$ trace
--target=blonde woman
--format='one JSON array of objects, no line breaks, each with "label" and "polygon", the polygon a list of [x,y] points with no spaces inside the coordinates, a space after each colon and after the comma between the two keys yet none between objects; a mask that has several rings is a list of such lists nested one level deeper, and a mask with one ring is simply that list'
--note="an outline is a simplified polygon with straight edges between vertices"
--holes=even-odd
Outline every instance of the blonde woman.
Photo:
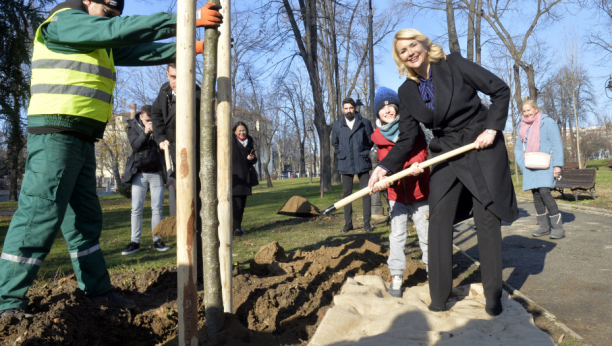
[{"label": "blonde woman", "polygon": [[[370,182],[371,190],[378,191],[374,184],[389,174],[399,171],[415,144],[420,123],[432,130],[434,136],[429,145],[430,152],[434,157],[470,143],[476,143],[476,150],[470,152],[434,166],[430,174],[429,263],[429,275],[431,302],[430,311],[444,311],[452,288],[453,224],[467,218],[472,208],[477,227],[478,243],[483,285],[486,299],[486,312],[491,316],[499,315],[503,310],[501,302],[502,284],[502,259],[501,220],[512,222],[519,216],[508,163],[508,157],[502,133],[506,123],[510,93],[508,86],[499,78],[487,70],[463,58],[457,53],[446,55],[441,47],[433,43],[426,35],[415,29],[404,29],[397,32],[393,44],[393,57],[397,64],[400,75],[408,78],[399,89],[400,111],[401,117],[399,123],[400,136],[395,145],[373,173]],[[488,95],[492,104],[489,108],[482,105],[478,92]],[[423,172],[416,163],[411,166],[415,175]]]},{"label": "blonde woman", "polygon": [[[536,102],[526,97],[522,106],[523,115],[519,133],[515,143],[515,158],[523,174],[523,191],[532,190],[539,228],[531,236],[538,237],[548,235],[552,239],[561,239],[565,237],[565,232],[562,225],[562,218],[555,200],[550,193],[555,185],[555,178],[561,174],[564,157],[562,141],[556,122],[544,114],[540,113],[539,108]],[[551,154],[551,161],[548,169],[531,169],[525,167],[525,152],[539,152]],[[549,215],[553,230],[551,234],[549,223]]]}]

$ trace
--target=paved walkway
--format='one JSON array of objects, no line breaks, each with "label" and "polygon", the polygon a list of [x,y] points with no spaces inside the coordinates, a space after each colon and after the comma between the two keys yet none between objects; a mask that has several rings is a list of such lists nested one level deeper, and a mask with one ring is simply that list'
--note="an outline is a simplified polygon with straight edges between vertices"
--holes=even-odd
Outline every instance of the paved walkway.
[{"label": "paved walkway", "polygon": [[[596,211],[574,209],[570,206],[563,207],[562,214],[567,237],[560,240],[552,240],[547,237],[533,238],[530,233],[537,229],[534,204],[519,200],[520,218],[511,225],[504,223],[502,228],[504,265],[503,274],[504,280],[556,316],[559,320],[584,338],[586,342],[592,345],[603,346],[612,345],[612,218]],[[456,227],[454,243],[474,258],[478,259],[477,237],[474,228],[473,220],[467,220]]]}]

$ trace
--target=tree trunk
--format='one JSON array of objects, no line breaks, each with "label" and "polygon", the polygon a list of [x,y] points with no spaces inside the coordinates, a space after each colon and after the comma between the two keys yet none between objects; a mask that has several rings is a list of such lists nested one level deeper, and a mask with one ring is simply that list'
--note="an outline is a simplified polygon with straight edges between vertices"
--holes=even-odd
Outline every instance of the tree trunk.
[{"label": "tree trunk", "polygon": [[525,72],[527,76],[528,87],[529,91],[530,99],[537,102],[537,100],[539,92],[536,86],[535,81],[535,72],[533,66],[534,65],[526,64],[521,64],[521,66]]},{"label": "tree trunk", "polygon": [[467,54],[466,58],[470,61],[474,61],[474,40],[475,18],[475,12],[476,4],[477,0],[470,0],[468,11],[467,32]]},{"label": "tree trunk", "polygon": [[[215,98],[215,88],[217,69],[217,52],[219,33],[216,28],[205,29],[204,64],[203,76],[201,88],[201,122],[200,154],[201,167],[200,172],[201,187],[200,196],[202,204],[201,212],[202,224],[202,244],[203,270],[205,293],[204,300],[207,330],[209,335],[215,334],[223,328],[224,318],[224,311],[221,287],[219,251],[220,243],[218,233],[219,225],[217,203],[217,192],[216,121],[214,112]],[[208,0],[208,3],[219,4],[219,0]]]},{"label": "tree trunk", "polygon": [[514,79],[515,89],[514,96],[518,111],[519,111],[520,114],[522,111],[521,84],[520,77],[519,62],[515,61],[515,63],[513,67],[514,75]]},{"label": "tree trunk", "polygon": [[337,168],[338,166],[338,159],[336,150],[331,145],[332,157],[332,163],[333,168],[332,179],[332,184],[336,185],[341,184],[341,177]]},{"label": "tree trunk", "polygon": [[481,28],[482,10],[482,6],[483,0],[477,0],[476,16],[475,23],[475,63],[481,66]]},{"label": "tree trunk", "polygon": [[575,89],[573,87],[572,94],[572,104],[574,116],[576,127],[576,149],[579,166],[579,168],[583,168],[580,147],[580,138],[579,129],[578,114],[577,110],[576,101]]},{"label": "tree trunk", "polygon": [[266,154],[266,159],[263,165],[263,169],[268,188],[272,188],[273,186],[271,179],[270,174],[268,170],[268,166],[270,162],[272,154],[271,145],[271,139],[269,142],[267,138],[265,140],[266,146],[267,156]]},{"label": "tree trunk", "polygon": [[301,177],[305,176],[306,172],[305,150],[305,138],[304,136],[304,141],[300,142],[299,145],[299,152],[300,156],[299,165],[299,171],[300,177]]},{"label": "tree trunk", "polygon": [[302,40],[302,34],[297,23],[289,0],[282,0],[293,31],[296,42],[300,51],[300,54],[306,66],[312,91],[314,104],[314,123],[318,133],[321,147],[321,191],[326,192],[332,190],[331,179],[331,168],[329,134],[330,132],[329,126],[326,122],[324,109],[322,88],[319,76],[318,61],[317,9],[316,4],[316,0],[308,0],[300,1],[300,7],[301,17],[303,21],[305,38]]},{"label": "tree trunk", "polygon": [[113,171],[115,182],[115,188],[117,188],[122,183],[121,176],[119,169],[119,155],[117,155],[113,161]]},{"label": "tree trunk", "polygon": [[454,12],[452,0],[446,0],[446,4],[447,24],[448,28],[449,48],[451,53],[458,52],[460,53],[460,48],[457,34],[456,30]]}]

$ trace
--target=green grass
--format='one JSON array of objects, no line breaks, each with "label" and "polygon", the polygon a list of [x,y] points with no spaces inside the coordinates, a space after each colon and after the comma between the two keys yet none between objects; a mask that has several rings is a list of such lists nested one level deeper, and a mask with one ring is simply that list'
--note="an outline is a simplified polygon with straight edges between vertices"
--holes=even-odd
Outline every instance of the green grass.
[{"label": "green grass", "polygon": [[[335,202],[337,197],[341,196],[341,185],[333,186],[333,191],[325,193],[323,200],[318,190],[319,179],[314,179],[313,184],[309,184],[308,178],[273,180],[274,188],[267,188],[264,180],[253,189],[254,194],[248,197],[243,224],[243,228],[248,234],[242,237],[234,237],[233,248],[233,262],[240,262],[242,267],[248,267],[248,263],[263,245],[276,241],[287,251],[301,249],[306,251],[324,246],[336,246],[354,239],[365,238],[378,243],[388,243],[390,227],[382,222],[386,219],[372,220],[376,231],[366,234],[359,228],[346,234],[339,233],[344,223],[342,210],[336,212],[334,217],[321,220],[300,219],[276,214],[290,197],[298,195],[306,198],[312,203],[322,210]],[[100,196],[104,218],[103,229],[100,241],[111,274],[118,271],[133,270],[137,272],[168,265],[176,265],[176,237],[163,239],[172,248],[163,254],[152,249],[150,199],[146,202],[143,218],[143,235],[141,241],[141,252],[127,256],[122,256],[120,251],[130,242],[131,228],[130,214],[131,201],[120,195]],[[72,267],[65,242],[60,231],[51,250],[39,272],[39,278],[44,280],[71,273]],[[362,226],[362,202],[358,201],[353,204],[353,222],[356,228]],[[4,244],[4,240],[12,216],[0,216],[0,244]],[[411,232],[408,238],[407,255],[418,255],[411,253],[411,241],[414,252],[419,250],[416,244],[416,232]],[[17,209],[6,206],[16,202],[1,202],[0,209]],[[168,216],[167,198],[164,214]],[[358,191],[358,185],[354,184],[354,191]]]}]

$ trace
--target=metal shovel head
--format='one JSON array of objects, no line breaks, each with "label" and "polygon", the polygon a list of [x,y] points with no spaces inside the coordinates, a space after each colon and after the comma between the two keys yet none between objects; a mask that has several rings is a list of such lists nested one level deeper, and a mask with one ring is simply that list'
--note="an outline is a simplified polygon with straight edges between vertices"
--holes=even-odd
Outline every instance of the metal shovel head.
[{"label": "metal shovel head", "polygon": [[295,217],[309,218],[316,217],[320,215],[320,211],[317,207],[313,205],[305,198],[298,196],[294,196],[288,200],[285,204],[277,214]]}]

